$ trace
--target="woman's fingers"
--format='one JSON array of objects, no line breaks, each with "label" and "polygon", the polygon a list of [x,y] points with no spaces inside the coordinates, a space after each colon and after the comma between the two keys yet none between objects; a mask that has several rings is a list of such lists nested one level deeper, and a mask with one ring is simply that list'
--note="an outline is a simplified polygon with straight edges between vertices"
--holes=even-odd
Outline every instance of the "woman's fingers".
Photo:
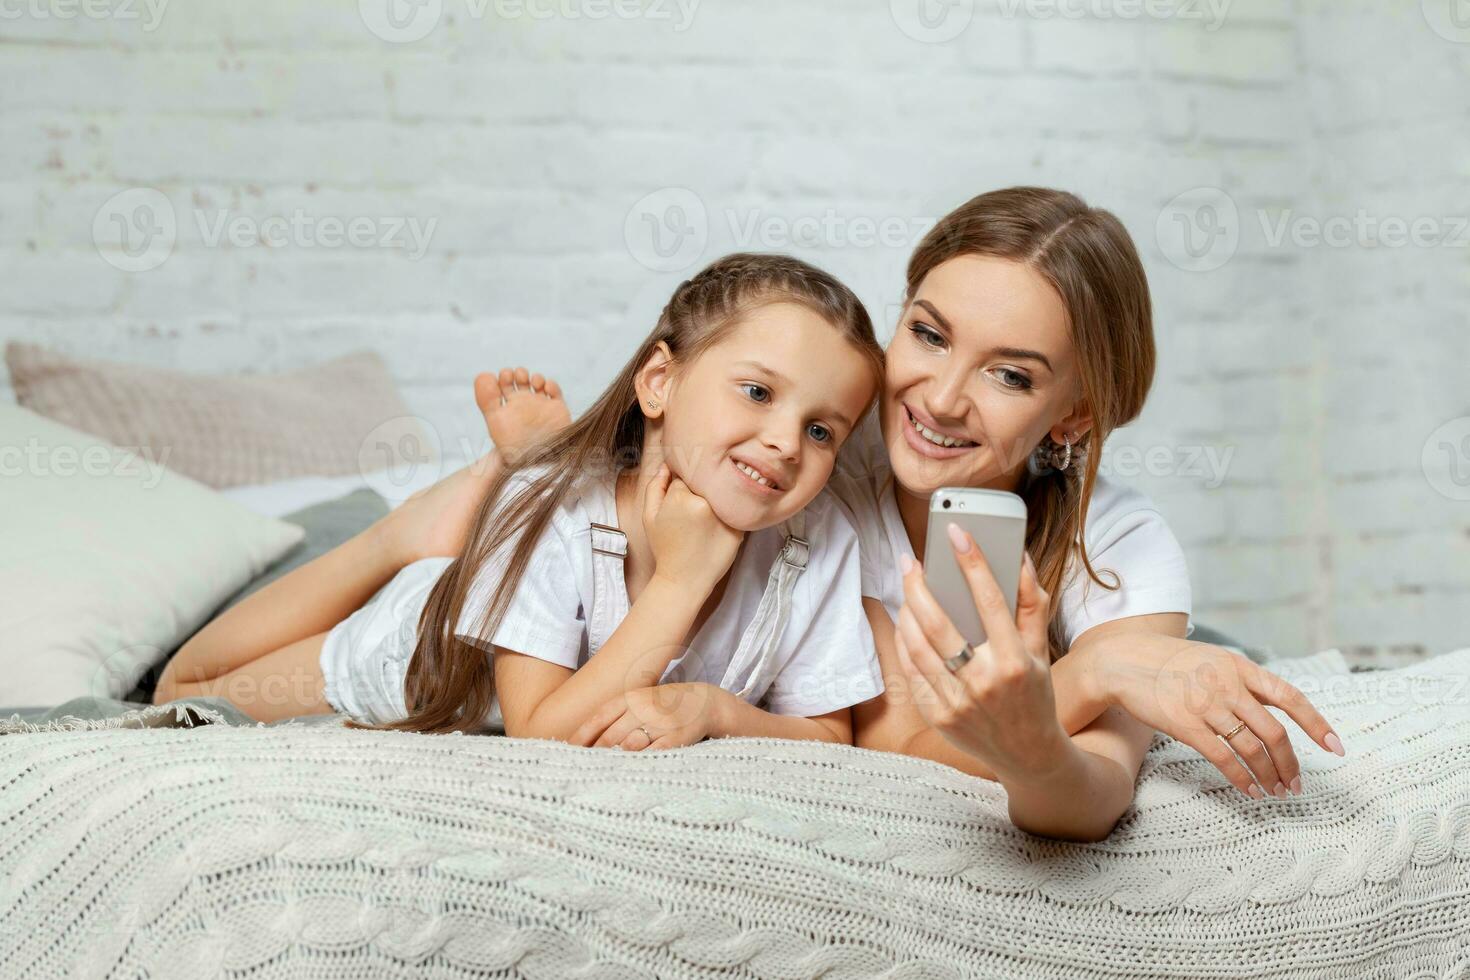
[{"label": "woman's fingers", "polygon": [[[1271,757],[1246,720],[1237,716],[1229,708],[1222,708],[1207,715],[1205,721],[1220,737],[1220,741],[1226,744],[1244,763],[1265,792],[1272,793],[1276,785],[1281,781]],[[1247,725],[1228,738],[1223,737],[1245,720]]]},{"label": "woman's fingers", "polygon": [[[1247,696],[1241,699],[1234,708],[1236,716],[1247,724],[1248,728],[1269,756],[1276,781],[1269,782],[1261,778],[1261,784],[1267,791],[1279,796],[1286,796],[1290,791],[1292,781],[1300,774],[1300,766],[1284,726],[1252,698]],[[1278,794],[1275,789],[1278,780],[1284,790]],[[1246,731],[1242,731],[1232,743],[1245,736]],[[1264,775],[1257,769],[1257,777]]]},{"label": "woman's fingers", "polygon": [[[1336,736],[1331,726],[1300,690],[1280,676],[1263,668],[1251,661],[1251,666],[1243,671],[1245,685],[1262,703],[1276,706],[1285,712],[1316,743],[1329,751],[1336,751],[1328,741],[1328,736]],[[1338,739],[1339,748],[1342,742]]]},{"label": "woman's fingers", "polygon": [[1220,771],[1230,783],[1243,793],[1254,798],[1262,798],[1258,795],[1261,791],[1257,787],[1255,793],[1250,792],[1255,785],[1251,774],[1240,761],[1229,747],[1225,745],[1215,732],[1206,727],[1190,732],[1188,737],[1179,739],[1198,752]]},{"label": "woman's fingers", "polygon": [[958,652],[965,640],[928,588],[921,563],[914,562],[903,577],[905,604],[917,626],[935,649],[946,651],[944,656],[951,656]]},{"label": "woman's fingers", "polygon": [[1017,653],[1019,634],[1008,603],[983,553],[970,535],[951,521],[947,529],[958,564],[966,580],[986,635],[986,641],[996,654],[1013,655]]},{"label": "woman's fingers", "polygon": [[1029,552],[1024,552],[1017,599],[1017,626],[1028,650],[1037,656],[1045,666],[1050,666],[1048,627],[1050,616],[1050,596],[1041,586]]}]

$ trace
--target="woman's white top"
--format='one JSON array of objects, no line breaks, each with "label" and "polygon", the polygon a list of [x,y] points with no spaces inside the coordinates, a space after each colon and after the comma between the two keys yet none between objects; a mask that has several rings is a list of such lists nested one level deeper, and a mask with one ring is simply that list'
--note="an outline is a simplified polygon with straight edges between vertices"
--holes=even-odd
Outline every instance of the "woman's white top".
[{"label": "woman's white top", "polygon": [[[1098,474],[1084,531],[1088,557],[1104,582],[1114,581],[1103,569],[1116,571],[1122,586],[1111,592],[1092,582],[1079,563],[1073,562],[1058,598],[1067,647],[1092,626],[1126,617],[1167,612],[1191,613],[1191,591],[1184,552],[1160,513],[1145,495]],[[848,507],[859,534],[863,595],[880,599],[895,623],[904,600],[899,555],[913,552],[898,509],[893,475],[876,408],[870,411],[840,450],[837,466],[828,489]],[[1190,620],[1187,635],[1195,628]]]},{"label": "woman's white top", "polygon": [[[789,618],[777,644],[771,680],[746,693],[746,700],[776,714],[813,717],[874,698],[884,689],[871,631],[862,606],[861,570],[857,534],[842,506],[824,490],[806,509],[807,567],[793,582]],[[585,664],[628,613],[629,602],[619,560],[615,574],[594,575],[594,545],[606,550],[621,536],[593,528],[593,523],[618,527],[612,481],[588,480],[567,495],[537,542],[515,594],[491,641],[493,645],[573,669]],[[406,716],[403,682],[416,641],[418,620],[431,588],[453,559],[432,557],[406,566],[361,608],[328,633],[321,658],[328,699],[339,711],[374,723]],[[748,624],[752,621],[786,537],[779,525],[746,534],[721,600],[685,651],[670,663],[659,683],[704,682],[720,686]],[[488,648],[474,633],[508,559],[513,541],[488,560],[470,591],[457,631],[460,636]],[[504,728],[498,697],[486,726]],[[509,493],[531,478],[531,470],[513,475]]]}]

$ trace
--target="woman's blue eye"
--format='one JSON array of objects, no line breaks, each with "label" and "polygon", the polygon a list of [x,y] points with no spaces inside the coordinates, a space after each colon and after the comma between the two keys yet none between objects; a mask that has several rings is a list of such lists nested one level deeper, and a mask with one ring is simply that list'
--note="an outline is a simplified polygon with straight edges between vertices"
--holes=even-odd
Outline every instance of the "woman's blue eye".
[{"label": "woman's blue eye", "polygon": [[741,387],[747,390],[753,389],[765,393],[766,398],[753,398],[753,400],[763,403],[769,396],[769,391],[760,385],[752,383],[745,383]]},{"label": "woman's blue eye", "polygon": [[935,347],[942,346],[943,342],[943,337],[935,331],[928,327],[920,323],[913,323],[910,328],[911,332],[919,337],[920,341],[928,346]]},{"label": "woman's blue eye", "polygon": [[824,443],[831,440],[832,436],[831,432],[823,426],[813,424],[812,429],[816,432],[822,435],[816,440]]},{"label": "woman's blue eye", "polygon": [[1026,390],[1032,387],[1030,380],[1024,374],[1008,369],[1001,368],[1000,373],[1016,379],[1016,383],[1002,382],[1008,387],[1017,390]]}]

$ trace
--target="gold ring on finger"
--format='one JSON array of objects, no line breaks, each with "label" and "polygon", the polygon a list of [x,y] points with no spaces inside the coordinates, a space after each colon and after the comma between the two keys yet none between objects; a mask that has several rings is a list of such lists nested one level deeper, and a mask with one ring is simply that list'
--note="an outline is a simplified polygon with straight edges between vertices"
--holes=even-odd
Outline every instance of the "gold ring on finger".
[{"label": "gold ring on finger", "polygon": [[1229,732],[1221,736],[1221,737],[1227,740],[1239,732],[1246,727],[1246,723],[1242,721]]}]

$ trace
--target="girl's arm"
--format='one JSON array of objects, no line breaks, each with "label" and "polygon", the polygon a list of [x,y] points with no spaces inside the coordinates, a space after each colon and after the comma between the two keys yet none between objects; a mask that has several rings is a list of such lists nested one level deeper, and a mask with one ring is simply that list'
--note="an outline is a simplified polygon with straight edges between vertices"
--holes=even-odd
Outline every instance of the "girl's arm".
[{"label": "girl's arm", "polygon": [[638,738],[629,748],[636,751],[652,748],[659,749],[695,744],[708,737],[769,737],[851,744],[851,710],[845,707],[819,716],[780,715],[759,708],[716,685],[703,682],[684,682],[642,688],[611,699],[589,716],[569,740],[574,744],[590,747],[623,747],[624,740],[642,726],[651,741]]},{"label": "girl's arm", "polygon": [[496,645],[494,671],[507,735],[569,740],[583,722],[609,701],[634,690],[656,685],[674,659],[685,652],[686,638],[701,609],[730,568],[745,534],[723,524],[704,499],[696,495],[663,462],[645,485],[642,520],[655,558],[653,575],[634,600],[628,613],[596,654],[575,670]]},{"label": "girl's arm", "polygon": [[684,651],[684,640],[707,597],[700,589],[670,582],[656,574],[633,603],[628,614],[596,655],[576,670],[496,646],[494,664],[496,686],[507,736],[570,740],[579,727],[600,707],[620,694],[656,684],[671,662]]},{"label": "girl's arm", "polygon": [[711,733],[711,737],[760,737],[817,740],[851,745],[852,741],[852,724],[851,709],[845,707],[826,714],[809,717],[775,714],[753,705],[720,688],[721,693]]}]

